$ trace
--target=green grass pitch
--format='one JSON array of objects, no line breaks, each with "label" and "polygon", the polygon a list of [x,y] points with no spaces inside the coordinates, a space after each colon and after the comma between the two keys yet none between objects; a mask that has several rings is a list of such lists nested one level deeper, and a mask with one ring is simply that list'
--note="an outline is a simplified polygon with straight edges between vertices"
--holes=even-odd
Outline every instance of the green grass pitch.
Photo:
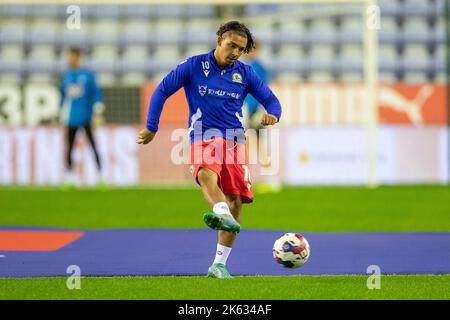
[{"label": "green grass pitch", "polygon": [[[82,277],[80,290],[67,290],[65,278],[0,279],[0,299],[450,299],[450,275],[381,275],[381,290],[368,290],[366,284],[367,276],[345,276],[237,277],[226,281],[201,277]],[[450,232],[450,186],[389,186],[372,189],[361,187],[313,187],[285,188],[281,193],[256,195],[254,204],[244,206],[242,217],[242,227],[250,229],[271,229],[306,232],[343,232],[347,231],[378,232],[404,232],[423,231]],[[199,189],[164,189],[142,188],[131,189],[117,188],[104,192],[93,189],[64,192],[58,189],[20,188],[4,188],[0,189],[0,226],[38,226],[88,229],[125,228],[203,228],[202,213],[208,209]],[[169,213],[172,219],[166,219]]]}]

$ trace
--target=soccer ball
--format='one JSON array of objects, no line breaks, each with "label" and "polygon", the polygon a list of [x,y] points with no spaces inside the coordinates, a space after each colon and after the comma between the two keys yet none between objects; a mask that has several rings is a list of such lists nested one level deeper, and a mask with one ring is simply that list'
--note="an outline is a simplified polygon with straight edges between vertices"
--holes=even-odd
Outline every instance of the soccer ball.
[{"label": "soccer ball", "polygon": [[308,242],[305,237],[298,233],[287,233],[276,240],[273,247],[273,255],[277,263],[283,265],[284,267],[293,269],[298,268],[304,265],[307,261],[309,257],[310,253],[310,247]]}]

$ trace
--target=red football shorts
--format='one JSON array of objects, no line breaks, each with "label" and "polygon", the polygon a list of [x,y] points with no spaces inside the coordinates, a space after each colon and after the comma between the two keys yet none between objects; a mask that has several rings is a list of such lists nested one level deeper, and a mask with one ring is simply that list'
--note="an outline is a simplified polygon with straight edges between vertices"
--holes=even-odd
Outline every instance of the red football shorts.
[{"label": "red football shorts", "polygon": [[253,201],[253,192],[248,165],[248,156],[245,144],[235,142],[221,138],[213,138],[215,139],[202,140],[191,143],[191,169],[196,182],[199,184],[197,177],[198,173],[201,168],[207,168],[215,172],[218,176],[218,185],[224,194],[241,195],[242,203],[249,203]]}]

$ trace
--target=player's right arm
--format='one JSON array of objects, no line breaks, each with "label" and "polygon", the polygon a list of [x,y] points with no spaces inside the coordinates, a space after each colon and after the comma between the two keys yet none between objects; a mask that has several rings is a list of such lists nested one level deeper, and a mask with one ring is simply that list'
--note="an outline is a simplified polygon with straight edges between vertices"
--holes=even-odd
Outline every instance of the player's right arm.
[{"label": "player's right arm", "polygon": [[188,82],[191,76],[191,62],[189,59],[182,62],[163,79],[153,93],[149,104],[146,128],[140,131],[136,142],[139,144],[146,144],[152,141],[157,131],[160,117],[165,101]]}]

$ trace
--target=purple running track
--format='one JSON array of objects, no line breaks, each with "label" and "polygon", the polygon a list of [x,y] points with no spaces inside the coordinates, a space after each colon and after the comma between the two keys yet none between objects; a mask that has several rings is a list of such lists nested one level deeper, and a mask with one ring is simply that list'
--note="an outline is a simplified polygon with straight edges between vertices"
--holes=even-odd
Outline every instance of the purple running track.
[{"label": "purple running track", "polygon": [[[171,275],[205,275],[214,258],[216,247],[217,233],[208,229],[110,229],[108,230],[86,230],[84,236],[57,251],[34,252],[28,251],[0,251],[0,277],[32,277],[67,276],[67,267],[74,264],[80,267],[82,276]],[[366,274],[369,265],[379,265],[382,274],[450,274],[450,233],[425,232],[415,233],[319,233],[301,232],[310,243],[311,253],[309,260],[304,266],[298,269],[286,269],[275,263],[272,254],[273,243],[285,231],[261,230],[243,230],[239,235],[228,262],[229,271],[234,275],[319,275]],[[62,229],[16,228],[4,227],[0,230],[60,230]]]}]

